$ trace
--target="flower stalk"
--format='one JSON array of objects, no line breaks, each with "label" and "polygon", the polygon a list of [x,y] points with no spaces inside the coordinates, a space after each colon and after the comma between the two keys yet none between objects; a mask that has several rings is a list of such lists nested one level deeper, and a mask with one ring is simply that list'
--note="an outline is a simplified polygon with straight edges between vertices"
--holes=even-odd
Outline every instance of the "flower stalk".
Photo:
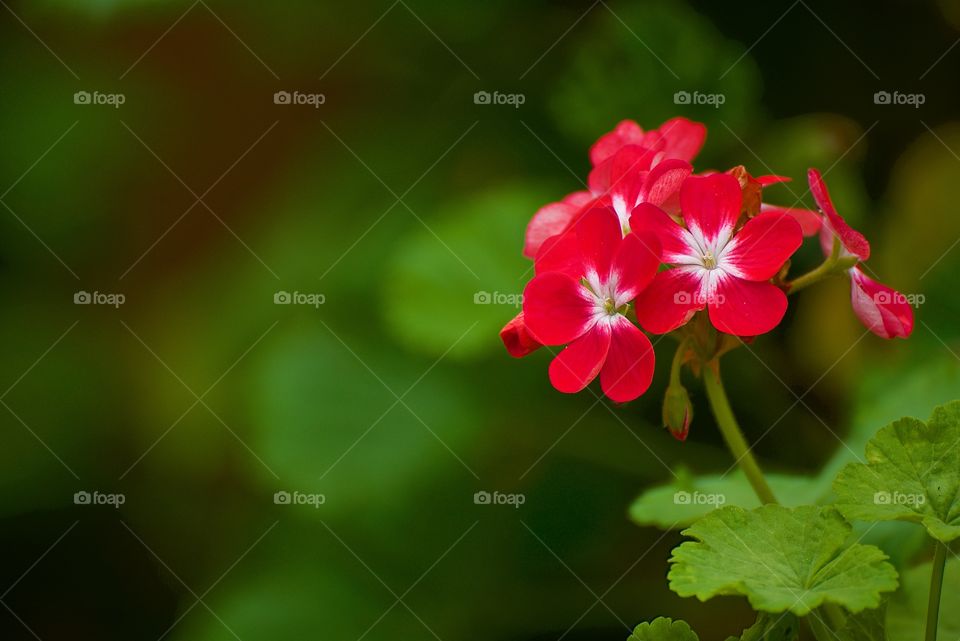
[{"label": "flower stalk", "polygon": [[703,377],[709,402],[719,428],[727,446],[733,455],[736,462],[744,472],[761,502],[765,504],[778,502],[763,473],[751,451],[733,413],[719,373],[719,362],[715,360],[703,366]]},{"label": "flower stalk", "polygon": [[932,565],[931,581],[929,593],[925,635],[925,641],[936,641],[938,625],[941,594],[947,554],[947,545],[937,540]]},{"label": "flower stalk", "polygon": [[858,260],[854,257],[841,257],[841,242],[838,236],[834,236],[831,252],[819,266],[787,283],[787,293],[792,294],[829,277],[840,273],[854,266]]}]

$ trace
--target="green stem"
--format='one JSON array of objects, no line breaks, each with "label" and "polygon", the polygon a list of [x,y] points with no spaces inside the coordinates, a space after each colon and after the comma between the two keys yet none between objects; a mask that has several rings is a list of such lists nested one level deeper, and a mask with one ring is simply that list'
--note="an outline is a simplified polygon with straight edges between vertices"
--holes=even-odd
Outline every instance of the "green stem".
[{"label": "green stem", "polygon": [[750,449],[733,413],[720,377],[718,360],[704,365],[703,374],[707,395],[715,418],[726,443],[737,463],[744,472],[757,495],[763,504],[778,503]]},{"label": "green stem", "polygon": [[941,592],[947,554],[947,545],[937,540],[933,560],[926,623],[925,641],[936,641],[939,615]]},{"label": "green stem", "polygon": [[835,273],[840,253],[841,246],[839,238],[835,236],[832,248],[831,253],[819,266],[812,270],[787,283],[788,288],[787,291],[791,294],[803,289]]},{"label": "green stem", "polygon": [[669,381],[670,385],[681,385],[681,373],[682,367],[686,360],[686,354],[688,342],[689,339],[685,339],[681,340],[673,357],[671,367]]}]

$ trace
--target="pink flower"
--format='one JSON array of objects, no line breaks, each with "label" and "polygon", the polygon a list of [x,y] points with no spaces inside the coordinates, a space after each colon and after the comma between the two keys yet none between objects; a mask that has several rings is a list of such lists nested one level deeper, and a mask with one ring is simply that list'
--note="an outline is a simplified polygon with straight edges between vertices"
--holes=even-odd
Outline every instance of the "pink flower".
[{"label": "pink flower", "polygon": [[630,234],[624,237],[616,217],[609,207],[597,203],[584,213],[570,232],[550,238],[540,250],[535,265],[537,273],[524,290],[523,316],[526,329],[534,339],[546,345],[567,345],[550,363],[549,376],[554,387],[561,392],[574,393],[583,389],[599,374],[602,391],[615,402],[631,401],[644,393],[650,385],[654,368],[654,353],[649,339],[624,316],[629,304],[653,279],[659,265],[660,247],[655,236]]},{"label": "pink flower", "polygon": [[681,187],[680,198],[683,225],[678,224],[664,212],[648,204],[638,206],[631,219],[631,228],[637,233],[648,231],[656,234],[662,247],[662,261],[674,267],[658,273],[651,285],[642,292],[636,302],[637,319],[643,328],[661,335],[682,326],[698,311],[706,309],[715,328],[723,332],[740,336],[753,336],[768,332],[782,320],[787,306],[786,296],[781,289],[769,282],[803,242],[800,224],[789,215],[778,213],[762,213],[750,219],[738,230],[743,195],[738,180],[727,174],[714,175],[689,177]]},{"label": "pink flower", "polygon": [[[888,339],[897,337],[906,338],[912,333],[914,318],[912,307],[904,295],[868,277],[859,266],[855,265],[847,271],[851,281],[851,302],[854,312],[867,329],[880,337]],[[861,233],[851,228],[836,210],[820,171],[811,168],[807,173],[811,191],[824,217],[820,237],[821,245],[826,256],[831,254],[835,236],[841,243],[840,257],[854,257],[860,262],[867,260],[871,251],[869,243]]]},{"label": "pink flower", "polygon": [[913,309],[904,295],[869,278],[857,266],[849,270],[851,281],[851,302],[855,313],[862,323],[875,334],[886,339],[898,337],[907,338],[912,332],[914,322]]}]

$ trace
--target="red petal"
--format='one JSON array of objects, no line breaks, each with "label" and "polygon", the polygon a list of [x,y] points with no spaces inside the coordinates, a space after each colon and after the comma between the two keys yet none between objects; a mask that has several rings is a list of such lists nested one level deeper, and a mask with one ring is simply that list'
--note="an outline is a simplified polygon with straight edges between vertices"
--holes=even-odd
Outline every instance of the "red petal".
[{"label": "red petal", "polygon": [[654,151],[635,145],[626,145],[591,171],[588,178],[589,189],[594,195],[599,196],[609,193],[615,205],[624,211],[625,217],[636,203],[645,176],[655,155]]},{"label": "red petal", "polygon": [[548,238],[562,232],[568,227],[582,207],[594,198],[587,192],[574,192],[566,197],[563,201],[548,204],[539,209],[528,224],[525,238],[524,257],[534,258],[543,242]]},{"label": "red petal", "polygon": [[616,315],[611,322],[612,337],[610,347],[600,374],[601,386],[605,394],[612,400],[619,403],[631,401],[643,394],[649,387],[654,373],[655,359],[653,348],[648,338],[634,325],[622,315]]},{"label": "red petal", "polygon": [[535,263],[535,270],[536,274],[551,272],[560,272],[568,275],[578,281],[585,274],[584,262],[577,237],[571,230],[547,239],[541,246],[536,256]]},{"label": "red petal", "polygon": [[774,175],[755,176],[754,180],[764,187],[768,186],[792,181],[793,180],[789,177]]},{"label": "red petal", "polygon": [[661,162],[651,169],[643,182],[639,195],[641,201],[650,203],[659,206],[670,200],[678,193],[683,182],[692,172],[692,166],[687,162],[683,160],[672,159]]},{"label": "red petal", "polygon": [[712,323],[719,331],[740,336],[754,336],[768,332],[778,325],[784,316],[787,306],[787,297],[781,289],[767,282],[754,282],[745,280],[726,274],[718,273],[716,286],[710,297],[709,304],[709,315]]},{"label": "red petal", "polygon": [[554,387],[559,391],[566,393],[576,393],[585,388],[599,373],[607,356],[611,342],[611,333],[609,322],[596,323],[586,334],[571,343],[556,356],[549,366],[549,378]]},{"label": "red petal", "polygon": [[705,298],[701,293],[702,288],[701,269],[686,267],[679,267],[659,272],[648,287],[639,294],[634,303],[638,321],[645,330],[657,334],[663,334],[682,326],[697,312],[706,306]]},{"label": "red petal", "polygon": [[692,176],[684,181],[680,194],[681,208],[686,225],[694,235],[701,234],[711,244],[719,235],[729,233],[736,223],[740,213],[742,201],[742,191],[736,178],[727,174],[714,174],[706,177]]},{"label": "red petal", "polygon": [[591,163],[595,166],[601,163],[625,145],[630,144],[638,144],[644,140],[644,131],[635,121],[625,120],[618,123],[614,130],[600,137],[590,149],[590,155]]},{"label": "red petal", "polygon": [[905,297],[900,293],[867,277],[859,268],[854,268],[850,270],[851,280],[851,300],[854,311],[863,324],[871,331],[880,337],[888,339],[897,337],[906,338],[912,333],[914,321],[913,309]]},{"label": "red petal", "polygon": [[621,305],[630,301],[653,280],[660,264],[661,248],[656,236],[646,232],[641,235],[630,233],[622,241],[614,257],[610,272],[609,279],[616,283],[617,305]]},{"label": "red petal", "polygon": [[524,315],[522,311],[506,325],[500,332],[500,336],[509,354],[514,357],[519,358],[524,356],[534,351],[542,346],[529,332],[526,327],[524,320]]},{"label": "red petal", "polygon": [[811,237],[817,234],[821,229],[823,219],[821,215],[814,211],[806,209],[798,208],[785,207],[767,204],[761,204],[761,213],[782,213],[787,214],[795,218],[800,225],[804,237]]},{"label": "red petal", "polygon": [[585,211],[575,224],[573,230],[579,241],[581,253],[583,257],[585,270],[583,276],[589,277],[591,272],[596,274],[601,282],[605,282],[609,273],[611,262],[623,236],[619,219],[615,212],[611,207],[599,204],[595,204]]},{"label": "red petal", "polygon": [[524,291],[523,310],[526,327],[531,335],[541,343],[549,345],[559,345],[569,343],[585,333],[595,322],[595,302],[592,297],[579,283],[569,276],[558,272],[548,272],[534,277],[527,285]]},{"label": "red petal", "polygon": [[808,172],[808,179],[811,191],[819,207],[827,218],[826,223],[834,233],[838,235],[845,249],[856,256],[862,261],[866,261],[870,255],[870,245],[863,235],[849,226],[843,218],[839,215],[834,207],[825,183],[819,171],[812,168]]},{"label": "red petal", "polygon": [[666,143],[662,151],[665,159],[671,158],[691,161],[698,154],[704,143],[707,134],[705,125],[682,117],[676,117],[665,122],[657,130]]},{"label": "red petal", "polygon": [[657,237],[661,247],[661,256],[662,262],[670,264],[681,264],[690,262],[689,258],[692,254],[686,238],[690,234],[658,207],[647,203],[641,203],[633,211],[630,221],[630,226],[634,233],[651,233]]},{"label": "red petal", "polygon": [[763,281],[771,279],[780,269],[789,257],[801,246],[803,239],[800,225],[792,216],[780,213],[764,213],[750,219],[728,244],[722,252],[719,259],[725,271],[737,277],[753,281]]}]

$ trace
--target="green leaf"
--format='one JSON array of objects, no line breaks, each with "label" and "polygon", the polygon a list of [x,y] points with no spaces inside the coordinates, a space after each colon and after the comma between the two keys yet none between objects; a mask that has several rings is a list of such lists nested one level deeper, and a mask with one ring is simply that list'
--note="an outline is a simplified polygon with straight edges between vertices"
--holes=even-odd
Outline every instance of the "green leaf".
[{"label": "green leaf", "polygon": [[927,423],[913,418],[903,418],[882,429],[866,445],[866,464],[852,462],[841,471],[834,484],[838,507],[848,518],[869,521],[901,520],[922,523],[932,537],[946,543],[960,537],[960,419],[960,400],[936,408]]},{"label": "green leaf", "polygon": [[[905,571],[902,575],[902,587],[890,598],[886,620],[889,641],[915,641],[923,638],[931,574],[931,566],[929,562]],[[960,561],[955,557],[948,560],[943,581],[942,600],[938,630],[938,640],[943,641],[955,641],[960,638],[960,608],[950,606],[950,600],[960,593]]]},{"label": "green leaf", "polygon": [[726,641],[795,641],[799,635],[799,622],[796,616],[790,613],[785,613],[776,615],[760,612],[755,624],[743,631],[742,635],[738,637],[729,637]]},{"label": "green leaf", "polygon": [[876,547],[857,543],[845,545],[852,528],[836,510],[811,506],[789,508],[777,505],[767,505],[750,511],[731,506],[713,512],[682,533],[697,540],[683,543],[673,553],[669,575],[671,589],[682,597],[696,596],[702,601],[721,595],[745,595],[754,609],[767,612],[789,611],[800,616],[825,603],[835,603],[855,612],[880,605],[880,593],[895,589],[897,585],[896,571],[886,560],[886,555]]},{"label": "green leaf", "polygon": [[[885,598],[880,607],[866,610],[853,614],[841,609],[833,610],[838,615],[843,617],[843,624],[837,629],[831,630],[826,641],[887,641],[887,636],[885,630],[885,623],[887,608],[887,599]],[[815,613],[824,623],[831,620],[826,612]]]},{"label": "green leaf", "polygon": [[[639,525],[671,529],[687,527],[714,510],[730,504],[746,508],[759,507],[760,502],[743,473],[739,469],[726,475],[715,475],[694,476],[679,474],[676,480],[646,489],[632,504],[629,511],[630,518]],[[796,506],[815,502],[820,496],[820,489],[811,478],[780,474],[769,474],[766,478],[778,499],[787,506]]]},{"label": "green leaf", "polygon": [[627,641],[699,641],[699,638],[686,622],[680,620],[674,621],[670,618],[660,617],[651,622],[640,623],[635,629]]}]

